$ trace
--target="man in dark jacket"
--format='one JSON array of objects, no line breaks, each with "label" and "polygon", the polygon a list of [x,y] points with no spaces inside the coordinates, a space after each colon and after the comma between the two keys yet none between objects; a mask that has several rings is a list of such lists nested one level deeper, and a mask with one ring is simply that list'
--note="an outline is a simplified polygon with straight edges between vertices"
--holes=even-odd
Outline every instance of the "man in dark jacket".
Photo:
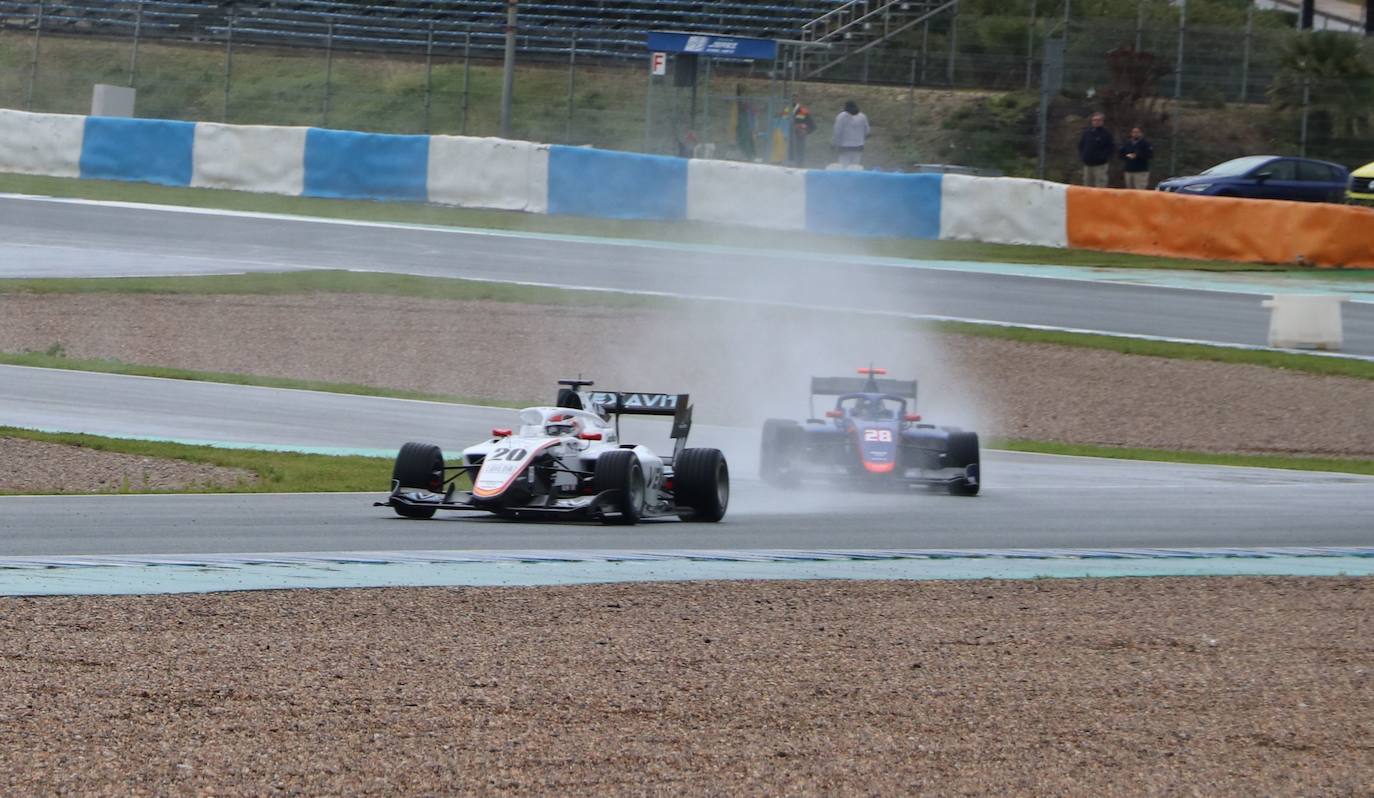
[{"label": "man in dark jacket", "polygon": [[1108,187],[1108,164],[1115,152],[1115,146],[1112,134],[1104,127],[1105,117],[1102,112],[1094,112],[1090,119],[1090,127],[1082,132],[1078,146],[1080,158],[1084,166],[1083,181],[1085,186],[1103,188]]},{"label": "man in dark jacket", "polygon": [[1153,154],[1152,144],[1144,137],[1142,128],[1136,127],[1131,129],[1130,139],[1120,148],[1120,154],[1124,162],[1124,178],[1126,189],[1149,189],[1150,162]]}]

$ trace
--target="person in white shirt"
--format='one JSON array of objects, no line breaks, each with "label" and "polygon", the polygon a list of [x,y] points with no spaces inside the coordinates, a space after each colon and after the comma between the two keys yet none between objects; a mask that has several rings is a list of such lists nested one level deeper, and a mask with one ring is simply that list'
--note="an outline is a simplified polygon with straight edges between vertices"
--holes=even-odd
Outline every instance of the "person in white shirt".
[{"label": "person in white shirt", "polygon": [[843,167],[860,166],[865,142],[870,130],[868,118],[859,109],[855,101],[848,101],[835,121],[832,136],[832,145],[837,154],[838,163]]}]

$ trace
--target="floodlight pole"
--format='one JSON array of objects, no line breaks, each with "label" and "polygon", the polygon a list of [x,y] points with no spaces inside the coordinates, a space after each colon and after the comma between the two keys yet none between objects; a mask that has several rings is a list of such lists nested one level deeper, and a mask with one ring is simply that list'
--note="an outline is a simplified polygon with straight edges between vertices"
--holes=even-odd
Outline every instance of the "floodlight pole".
[{"label": "floodlight pole", "polygon": [[507,0],[507,21],[505,31],[505,43],[500,121],[500,136],[509,139],[511,132],[511,117],[517,25],[517,10],[518,0]]}]

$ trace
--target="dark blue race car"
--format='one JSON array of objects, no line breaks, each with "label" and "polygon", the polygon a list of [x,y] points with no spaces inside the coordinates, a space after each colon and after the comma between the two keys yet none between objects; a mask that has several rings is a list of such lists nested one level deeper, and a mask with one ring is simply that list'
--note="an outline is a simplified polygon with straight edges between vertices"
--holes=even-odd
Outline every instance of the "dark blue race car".
[{"label": "dark blue race car", "polygon": [[[915,411],[917,382],[877,378],[887,373],[883,368],[858,369],[863,378],[835,377],[811,379],[811,417],[804,422],[780,419],[767,419],[763,429],[760,462],[760,478],[775,485],[791,486],[808,477],[852,480],[860,485],[906,487],[918,485],[947,489],[951,495],[976,496],[980,488],[980,451],[977,433],[925,423]],[[836,396],[834,406],[824,412],[824,418],[815,418],[814,406],[816,396]]]}]

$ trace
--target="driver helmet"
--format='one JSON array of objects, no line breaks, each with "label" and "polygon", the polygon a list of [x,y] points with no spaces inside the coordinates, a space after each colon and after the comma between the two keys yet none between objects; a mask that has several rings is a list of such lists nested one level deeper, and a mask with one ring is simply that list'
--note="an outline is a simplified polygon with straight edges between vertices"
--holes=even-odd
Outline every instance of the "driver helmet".
[{"label": "driver helmet", "polygon": [[569,413],[557,413],[549,416],[545,425],[545,433],[552,436],[578,435],[581,431],[581,422],[573,415]]}]

